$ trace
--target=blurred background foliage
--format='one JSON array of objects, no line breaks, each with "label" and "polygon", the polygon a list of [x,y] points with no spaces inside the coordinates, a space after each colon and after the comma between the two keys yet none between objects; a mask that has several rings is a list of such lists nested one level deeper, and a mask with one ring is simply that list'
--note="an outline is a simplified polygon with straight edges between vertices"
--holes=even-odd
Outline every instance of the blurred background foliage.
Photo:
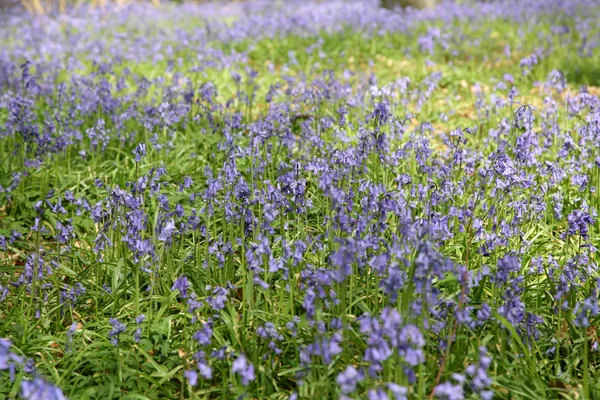
[{"label": "blurred background foliage", "polygon": [[[117,7],[127,5],[135,0],[56,0],[20,0],[21,3],[26,10],[31,13],[38,14],[57,13],[55,12],[64,13],[68,7],[77,7],[88,4],[94,7],[105,7],[110,4]],[[149,0],[148,3],[158,6],[161,0]]]},{"label": "blurred background foliage", "polygon": [[[64,13],[70,7],[79,7],[85,5],[90,5],[93,7],[103,7],[110,6],[121,7],[130,3],[143,1],[154,6],[159,6],[161,2],[165,3],[181,3],[185,0],[17,0],[0,0],[0,6],[11,6],[20,1],[22,5],[30,14],[39,14]],[[431,8],[438,4],[440,0],[380,0],[381,6],[388,9],[393,9],[397,7]],[[273,0],[274,4],[282,0]],[[226,1],[237,1],[235,0],[223,0]],[[194,0],[201,2],[202,0]]]}]

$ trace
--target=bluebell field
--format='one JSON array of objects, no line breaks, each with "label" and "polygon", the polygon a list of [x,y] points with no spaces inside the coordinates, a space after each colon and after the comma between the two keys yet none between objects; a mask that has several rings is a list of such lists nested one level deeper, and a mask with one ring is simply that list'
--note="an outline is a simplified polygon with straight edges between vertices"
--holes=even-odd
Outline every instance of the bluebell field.
[{"label": "bluebell field", "polygon": [[445,1],[435,9],[390,11],[369,0],[302,1],[162,4],[159,8],[142,3],[70,7],[67,12],[33,16],[14,6],[0,13],[0,399],[448,399],[600,399],[598,262],[600,187],[600,3],[594,0],[545,0]]}]

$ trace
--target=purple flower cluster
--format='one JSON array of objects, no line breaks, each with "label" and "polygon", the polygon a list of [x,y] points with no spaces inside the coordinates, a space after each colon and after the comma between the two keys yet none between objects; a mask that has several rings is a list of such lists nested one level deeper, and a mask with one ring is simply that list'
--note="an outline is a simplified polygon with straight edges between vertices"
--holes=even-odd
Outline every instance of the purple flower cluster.
[{"label": "purple flower cluster", "polygon": [[[326,379],[335,395],[380,399],[436,396],[441,399],[491,398],[503,375],[515,373],[505,365],[508,356],[542,365],[563,364],[552,357],[599,343],[588,335],[600,321],[597,265],[600,149],[600,99],[593,88],[573,88],[570,74],[552,68],[558,42],[591,56],[600,44],[590,18],[578,9],[593,6],[593,0],[477,3],[448,2],[443,9],[390,12],[378,8],[375,1],[335,1],[276,8],[268,1],[208,7],[186,4],[159,12],[135,3],[116,11],[74,9],[62,17],[3,14],[0,39],[10,44],[0,52],[0,149],[11,156],[0,164],[0,319],[19,307],[27,324],[5,323],[0,332],[15,341],[22,331],[45,338],[63,334],[67,351],[56,356],[70,358],[79,315],[94,316],[112,345],[110,358],[126,350],[145,359],[118,360],[113,364],[145,371],[135,381],[164,371],[182,371],[166,384],[169,393],[202,392],[217,386],[221,397],[250,394],[258,398],[280,389],[305,398]],[[463,85],[435,62],[461,63],[482,39],[460,24],[467,21],[481,31],[493,20],[543,24],[539,43],[504,49],[498,60],[482,60],[511,67],[488,82]],[[331,40],[358,32],[371,43],[399,33],[415,38],[414,48],[398,51],[411,64],[423,63],[418,73],[385,81],[378,59],[360,67],[334,59]],[[202,29],[158,29],[158,33],[120,35],[121,28],[145,31],[144,18],[160,24],[175,19],[175,11],[203,21]],[[275,38],[293,38],[305,47],[272,57],[264,68],[255,64],[256,53]],[[21,386],[23,398],[64,398],[62,392],[35,374]],[[0,368],[12,378],[26,362],[11,351],[11,341],[0,339]],[[575,20],[581,30],[575,36],[560,26],[546,28],[546,17],[558,13]],[[597,356],[568,367],[573,379],[597,369]],[[159,77],[135,67],[141,62],[165,67]],[[92,22],[103,40],[85,30]],[[75,375],[92,372],[86,363]],[[456,104],[468,106],[467,119]]]},{"label": "purple flower cluster", "polygon": [[35,369],[28,366],[29,362],[25,363],[24,359],[11,351],[12,343],[8,340],[4,339],[0,339],[0,371],[9,370],[10,376],[10,380],[14,382],[16,369],[18,367],[22,367],[24,370],[32,375],[31,379],[22,379],[20,394],[21,398],[29,400],[66,400],[67,398],[59,387],[54,386],[35,373]]}]

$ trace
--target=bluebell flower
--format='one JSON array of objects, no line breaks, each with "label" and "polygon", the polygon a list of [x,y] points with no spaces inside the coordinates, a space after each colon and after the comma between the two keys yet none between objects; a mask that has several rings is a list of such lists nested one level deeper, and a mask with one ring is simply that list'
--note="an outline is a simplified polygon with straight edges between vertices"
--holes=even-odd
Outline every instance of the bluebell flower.
[{"label": "bluebell flower", "polygon": [[14,380],[15,366],[23,363],[23,358],[14,354],[11,350],[12,344],[10,340],[0,338],[0,371],[5,370],[9,370],[11,379],[12,382]]},{"label": "bluebell flower", "polygon": [[172,239],[173,234],[174,234],[176,229],[174,221],[171,219],[164,223],[162,227],[159,231],[159,237],[158,235],[159,240],[165,242],[170,243]]},{"label": "bluebell flower", "polygon": [[482,303],[476,315],[478,324],[482,325],[484,323],[490,319],[492,315],[492,311],[490,307],[487,303]]},{"label": "bluebell flower", "polygon": [[9,293],[9,287],[7,286],[0,285],[0,303],[4,301],[7,297]]},{"label": "bluebell flower", "polygon": [[434,392],[435,396],[441,399],[446,400],[463,400],[464,398],[463,386],[460,384],[455,385],[449,382],[444,383],[440,384],[435,387]]},{"label": "bluebell flower", "polygon": [[[340,345],[342,340],[342,336],[340,332],[336,332],[329,338],[325,337],[321,338],[316,338],[314,342],[307,346],[306,350],[306,354],[310,357],[310,355],[314,355],[322,357],[323,361],[326,365],[331,364],[333,357],[341,353],[342,349]],[[308,358],[308,364],[310,364],[310,358]]]},{"label": "bluebell flower", "polygon": [[224,346],[225,347],[220,347],[222,348],[212,350],[211,355],[212,358],[219,360],[224,360],[226,357],[226,352],[227,348]]},{"label": "bluebell flower", "polygon": [[584,238],[582,239],[587,239],[588,237],[589,226],[595,223],[595,222],[591,215],[587,211],[581,210],[576,210],[568,215],[568,235],[574,235],[579,234]]},{"label": "bluebell flower", "polygon": [[134,337],[133,338],[136,343],[139,343],[141,339],[142,333],[142,329],[138,327],[134,333]]},{"label": "bluebell flower", "polygon": [[370,389],[367,393],[367,399],[370,400],[389,400],[388,394],[383,390],[379,388],[375,389]]},{"label": "bluebell flower", "polygon": [[111,343],[116,346],[118,345],[119,339],[119,335],[125,332],[126,330],[126,325],[122,323],[117,319],[113,318],[109,321],[112,327],[111,331],[109,333],[109,338],[111,339]]},{"label": "bluebell flower", "polygon": [[199,361],[198,365],[198,369],[201,376],[205,379],[212,379],[212,369],[207,363],[203,361]]},{"label": "bluebell flower", "polygon": [[465,371],[471,380],[470,386],[472,390],[483,398],[492,398],[488,397],[492,392],[488,390],[492,383],[492,381],[488,376],[487,372],[491,364],[492,360],[488,355],[486,350],[483,346],[479,348],[479,360],[478,364],[472,364],[467,367]]},{"label": "bluebell flower", "polygon": [[213,290],[212,295],[207,298],[207,300],[211,307],[215,311],[219,311],[224,309],[228,294],[230,289],[221,287],[215,287]]},{"label": "bluebell flower", "polygon": [[181,297],[184,299],[188,297],[187,291],[190,286],[187,276],[183,275],[181,275],[174,283],[171,288],[172,291],[177,290],[179,290]]},{"label": "bluebell flower", "polygon": [[336,381],[340,388],[343,394],[348,394],[353,392],[356,390],[356,386],[358,382],[364,380],[364,375],[352,366],[348,366],[344,371],[338,374]]},{"label": "bluebell flower", "polygon": [[233,362],[232,367],[232,372],[238,374],[241,378],[242,383],[245,387],[252,381],[254,381],[255,377],[255,372],[254,365],[248,361],[246,357],[242,354],[240,354],[237,359]]},{"label": "bluebell flower", "polygon": [[386,384],[387,388],[391,391],[394,397],[394,400],[407,400],[407,396],[406,398],[408,392],[407,388],[391,382]]},{"label": "bluebell flower", "polygon": [[597,296],[596,297],[592,296],[587,298],[582,302],[578,302],[574,308],[573,313],[576,317],[574,321],[574,324],[579,327],[588,328],[590,325],[590,319],[595,317],[600,314],[600,307]]},{"label": "bluebell flower", "polygon": [[497,265],[498,269],[496,274],[495,281],[500,284],[503,284],[507,282],[511,273],[519,272],[521,267],[520,260],[516,256],[511,254],[507,254],[498,260]]},{"label": "bluebell flower", "polygon": [[40,377],[36,377],[31,381],[23,380],[21,384],[21,397],[26,400],[67,400],[67,397],[63,393],[61,389],[47,382]]},{"label": "bluebell flower", "polygon": [[212,319],[210,319],[205,323],[203,324],[203,328],[195,333],[193,337],[201,346],[205,346],[210,344],[212,336],[213,331],[212,328],[213,324]]},{"label": "bluebell flower", "polygon": [[74,335],[77,329],[77,323],[73,322],[67,331],[66,335],[67,335],[66,346],[66,350],[68,353],[71,349],[73,338]]},{"label": "bluebell flower", "polygon": [[146,155],[146,147],[145,143],[139,143],[134,150],[133,153],[135,156],[135,162],[138,163],[142,160],[140,159]]},{"label": "bluebell flower", "polygon": [[192,386],[196,386],[198,381],[198,374],[196,371],[192,370],[186,370],[184,373],[185,378],[187,379],[189,384]]}]

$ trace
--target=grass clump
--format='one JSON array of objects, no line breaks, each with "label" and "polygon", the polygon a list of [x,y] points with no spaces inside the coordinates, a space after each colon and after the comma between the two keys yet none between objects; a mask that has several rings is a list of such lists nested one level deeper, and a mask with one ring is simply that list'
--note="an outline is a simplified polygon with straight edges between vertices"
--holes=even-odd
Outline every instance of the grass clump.
[{"label": "grass clump", "polygon": [[[584,0],[561,5],[538,0],[526,6],[507,1],[493,4],[449,4],[432,11],[387,12],[368,2],[312,3],[293,10],[256,3],[204,7],[180,4],[159,15],[136,4],[115,11],[77,12],[54,18],[7,15],[0,35],[7,45],[0,59],[0,155],[0,398],[258,398],[483,399],[598,398],[598,220],[600,172],[598,80],[589,66],[598,61],[592,10]],[[152,17],[158,29],[152,31],[140,16]],[[175,26],[176,13],[186,13],[186,24]]]}]

